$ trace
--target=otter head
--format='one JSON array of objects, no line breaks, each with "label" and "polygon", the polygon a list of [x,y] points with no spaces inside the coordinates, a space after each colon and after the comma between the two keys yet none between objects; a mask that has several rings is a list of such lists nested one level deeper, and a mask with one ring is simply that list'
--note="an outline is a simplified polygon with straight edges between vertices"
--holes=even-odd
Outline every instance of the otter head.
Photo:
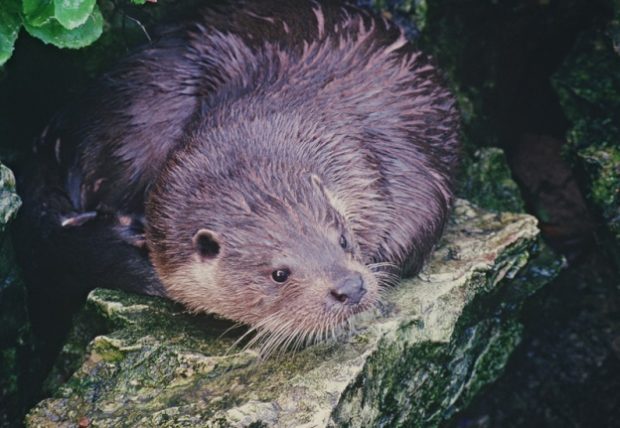
[{"label": "otter head", "polygon": [[148,232],[147,237],[153,263],[170,296],[195,311],[214,313],[250,325],[257,333],[251,343],[261,342],[263,354],[275,349],[318,341],[334,334],[356,313],[368,308],[377,302],[379,290],[377,278],[365,264],[355,238],[343,214],[334,207],[329,193],[315,175],[279,168],[271,163],[259,166],[254,163],[251,169],[239,167],[217,171],[189,171],[186,162],[183,167],[169,169],[164,177],[151,193],[147,207]]}]

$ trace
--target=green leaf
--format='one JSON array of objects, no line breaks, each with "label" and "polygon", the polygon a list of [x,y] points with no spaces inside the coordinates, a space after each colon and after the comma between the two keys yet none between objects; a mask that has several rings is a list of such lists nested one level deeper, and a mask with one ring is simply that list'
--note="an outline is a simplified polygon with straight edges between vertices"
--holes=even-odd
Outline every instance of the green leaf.
[{"label": "green leaf", "polygon": [[55,13],[53,0],[23,0],[23,11],[24,19],[31,27],[40,27],[50,22],[54,17],[54,13]]},{"label": "green leaf", "polygon": [[20,4],[19,0],[4,0],[2,5],[0,8],[0,65],[4,64],[11,56],[14,48],[14,44],[17,38],[21,25],[20,8]]},{"label": "green leaf", "polygon": [[102,32],[103,26],[103,19],[98,7],[94,6],[92,13],[88,17],[85,23],[73,29],[69,30],[65,28],[56,20],[52,20],[44,25],[40,26],[33,26],[27,20],[24,23],[25,28],[31,35],[40,39],[46,43],[49,43],[61,48],[80,48],[89,45],[99,38]]},{"label": "green leaf", "polygon": [[57,21],[64,27],[68,29],[74,29],[85,23],[95,7],[96,0],[54,0],[54,14]]},{"label": "green leaf", "polygon": [[83,25],[91,14],[96,4],[96,0],[23,0],[23,11],[25,19],[32,27],[40,27],[49,23],[54,19],[60,23],[66,29],[73,29]]},{"label": "green leaf", "polygon": [[147,0],[131,0],[131,3],[138,5],[143,5],[145,4]]}]

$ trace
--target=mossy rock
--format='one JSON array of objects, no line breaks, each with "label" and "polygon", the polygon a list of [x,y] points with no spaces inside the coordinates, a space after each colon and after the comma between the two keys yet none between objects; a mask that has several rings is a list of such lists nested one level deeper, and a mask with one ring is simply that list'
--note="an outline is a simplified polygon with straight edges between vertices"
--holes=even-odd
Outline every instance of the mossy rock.
[{"label": "mossy rock", "polygon": [[25,365],[24,356],[28,349],[27,340],[29,336],[25,289],[15,265],[10,241],[7,231],[7,227],[16,214],[21,204],[21,200],[15,192],[15,179],[10,169],[0,163],[0,326],[0,391],[0,426],[4,425],[23,411],[24,401],[22,384],[26,369]]},{"label": "mossy rock", "polygon": [[618,261],[620,265],[620,51],[605,31],[590,31],[580,36],[572,51],[554,77],[553,82],[564,110],[572,125],[568,135],[567,157],[582,171],[584,178],[584,185],[591,202],[596,206],[606,222],[613,240]]},{"label": "mossy rock", "polygon": [[503,150],[499,148],[488,147],[476,150],[472,157],[463,158],[458,185],[458,195],[463,197],[486,209],[498,212],[504,211],[517,212],[525,212],[523,200],[518,186],[514,181]]},{"label": "mossy rock", "polygon": [[[539,281],[531,277],[533,270],[523,269],[536,251],[538,231],[534,217],[521,214],[484,212],[464,201],[458,201],[453,218],[441,243],[422,273],[389,291],[381,309],[363,314],[355,321],[355,331],[331,342],[261,360],[252,349],[242,350],[232,346],[241,333],[223,334],[230,325],[214,318],[190,316],[172,302],[102,289],[92,291],[49,384],[61,384],[50,398],[39,403],[25,419],[28,427],[76,426],[79,422],[94,427],[131,426],[193,427],[256,426],[436,426],[464,407],[483,386],[497,378],[520,337],[521,327],[515,319],[522,301],[555,274],[536,271]],[[67,362],[74,362],[74,373],[62,384]]]}]

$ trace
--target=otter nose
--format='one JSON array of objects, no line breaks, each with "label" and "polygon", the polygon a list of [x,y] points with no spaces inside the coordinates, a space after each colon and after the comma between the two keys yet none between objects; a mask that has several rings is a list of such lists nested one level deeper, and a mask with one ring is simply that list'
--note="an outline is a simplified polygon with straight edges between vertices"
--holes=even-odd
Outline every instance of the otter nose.
[{"label": "otter nose", "polygon": [[354,273],[341,280],[329,291],[332,298],[339,302],[349,304],[358,304],[366,292],[362,276],[358,273]]}]

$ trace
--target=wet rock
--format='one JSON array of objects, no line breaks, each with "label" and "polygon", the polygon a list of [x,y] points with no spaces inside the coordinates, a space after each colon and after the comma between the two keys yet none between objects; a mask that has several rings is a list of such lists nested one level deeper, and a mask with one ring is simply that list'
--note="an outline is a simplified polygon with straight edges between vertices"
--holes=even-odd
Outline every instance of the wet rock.
[{"label": "wet rock", "polygon": [[458,181],[459,185],[459,195],[486,209],[496,211],[525,212],[519,188],[513,179],[503,149],[489,147],[476,150],[472,157],[464,159],[461,174]]},{"label": "wet rock", "polygon": [[620,353],[617,346],[620,342],[620,321],[617,316],[620,311],[620,282],[610,263],[599,254],[593,253],[588,259],[563,271],[552,283],[527,302],[522,311],[524,330],[522,343],[511,357],[501,378],[476,398],[471,406],[447,427],[464,428],[488,428],[495,427],[522,428],[536,427],[563,428],[568,426],[581,428],[617,426],[620,418]]},{"label": "wet rock", "polygon": [[[553,82],[565,113],[572,123],[568,136],[569,145],[564,152],[583,175],[582,183],[591,202],[595,204],[606,223],[613,240],[618,263],[620,267],[620,57],[613,39],[614,33],[600,30],[583,33],[579,38],[572,51],[554,77]],[[620,15],[620,5],[616,14]]]},{"label": "wet rock", "polygon": [[15,266],[11,245],[7,232],[7,227],[19,209],[21,202],[15,191],[15,180],[12,172],[6,167],[0,164],[0,326],[0,426],[4,426],[23,410],[23,391],[21,387],[25,368],[23,364],[23,355],[27,348],[28,326],[25,290]]},{"label": "wet rock", "polygon": [[191,316],[171,302],[108,290],[93,290],[49,383],[58,386],[52,397],[39,403],[25,419],[28,427],[73,426],[86,419],[93,426],[227,426],[436,426],[467,405],[482,387],[496,379],[520,338],[521,327],[516,320],[522,301],[555,275],[553,269],[541,273],[540,268],[554,263],[528,263],[537,252],[537,231],[535,218],[520,214],[486,212],[460,200],[441,244],[420,276],[389,291],[382,309],[364,314],[356,320],[355,331],[340,340],[278,355],[262,362],[254,351],[231,347],[240,333],[223,334],[230,325],[222,320]]}]

